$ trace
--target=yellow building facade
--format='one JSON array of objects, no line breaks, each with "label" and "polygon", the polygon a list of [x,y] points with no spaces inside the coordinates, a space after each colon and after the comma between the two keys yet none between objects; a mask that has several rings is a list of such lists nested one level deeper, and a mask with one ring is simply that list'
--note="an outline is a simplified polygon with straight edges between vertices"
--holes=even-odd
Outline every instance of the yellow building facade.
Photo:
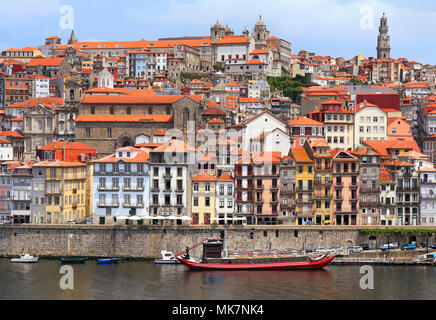
[{"label": "yellow building facade", "polygon": [[217,217],[216,212],[216,184],[217,178],[207,174],[203,174],[192,178],[192,225],[208,225],[215,221]]},{"label": "yellow building facade", "polygon": [[89,187],[89,181],[92,181],[87,164],[78,162],[46,161],[34,166],[45,168],[45,174],[46,214],[51,217],[51,224],[64,224],[70,221],[79,222],[90,216],[91,211],[89,197],[90,192],[86,192]]},{"label": "yellow building facade", "polygon": [[313,223],[313,204],[314,182],[315,173],[314,166],[314,161],[310,157],[306,150],[302,146],[290,149],[295,160],[296,170],[296,225],[308,225]]}]

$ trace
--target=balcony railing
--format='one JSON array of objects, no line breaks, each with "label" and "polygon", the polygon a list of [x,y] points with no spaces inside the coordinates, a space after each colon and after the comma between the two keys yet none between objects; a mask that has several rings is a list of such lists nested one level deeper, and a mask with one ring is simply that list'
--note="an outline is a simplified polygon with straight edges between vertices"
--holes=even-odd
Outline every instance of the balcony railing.
[{"label": "balcony railing", "polygon": [[124,185],[123,187],[123,191],[144,191],[144,185]]},{"label": "balcony railing", "polygon": [[144,207],[144,203],[140,202],[133,201],[135,202],[130,201],[128,202],[123,202],[123,207],[126,208],[142,208]]},{"label": "balcony railing", "polygon": [[418,191],[419,189],[419,187],[417,185],[413,186],[407,186],[407,187],[403,185],[397,185],[397,191]]},{"label": "balcony railing", "polygon": [[117,185],[111,184],[113,185],[105,184],[98,184],[97,189],[100,191],[119,191],[119,185]]},{"label": "balcony railing", "polygon": [[380,205],[380,201],[378,200],[374,200],[362,199],[360,202],[360,206],[378,206]]},{"label": "balcony railing", "polygon": [[295,201],[300,204],[307,203],[311,203],[313,202],[313,198],[311,197],[307,198],[300,198]]},{"label": "balcony railing", "polygon": [[47,190],[46,188],[45,194],[54,195],[60,195],[61,193],[61,191],[59,190]]},{"label": "balcony railing", "polygon": [[299,187],[297,189],[298,192],[313,192],[313,188],[309,188]]},{"label": "balcony railing", "polygon": [[119,201],[99,201],[101,200],[97,201],[97,206],[100,207],[105,207],[118,208],[120,204],[119,205]]},{"label": "balcony railing", "polygon": [[379,185],[372,187],[362,187],[361,186],[360,191],[365,193],[366,192],[379,192]]},{"label": "balcony railing", "polygon": [[184,191],[183,187],[182,187],[176,186],[178,187],[175,187],[173,191],[179,193],[183,193]]},{"label": "balcony railing", "polygon": [[436,199],[436,194],[422,194],[421,197],[421,199]]}]

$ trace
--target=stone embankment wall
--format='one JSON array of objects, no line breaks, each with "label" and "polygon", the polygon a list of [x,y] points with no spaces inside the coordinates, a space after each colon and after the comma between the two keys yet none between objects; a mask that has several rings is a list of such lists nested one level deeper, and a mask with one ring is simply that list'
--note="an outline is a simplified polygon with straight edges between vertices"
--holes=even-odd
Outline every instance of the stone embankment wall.
[{"label": "stone embankment wall", "polygon": [[[160,227],[143,226],[139,227],[75,225],[67,226],[56,226],[34,225],[10,226],[2,225],[0,229],[0,256],[13,256],[25,253],[41,256],[68,256],[145,258],[160,257],[160,250],[166,250],[177,253],[205,239],[215,237],[224,237],[227,250],[245,250],[291,248],[295,249],[325,247],[329,248],[340,245],[346,248],[349,244],[356,245],[369,242],[370,234],[364,234],[360,232],[361,227],[329,227],[249,226],[235,226],[225,227],[221,226],[199,227],[186,226],[180,227]],[[394,238],[390,236],[389,241],[404,244],[409,243],[411,235],[401,235]],[[377,246],[387,243],[388,239],[386,235],[376,235],[375,241]],[[199,257],[202,253],[202,245],[191,251],[192,257]],[[415,240],[419,243],[428,241],[426,237],[417,234]],[[432,235],[428,240],[429,245],[436,242]]]}]

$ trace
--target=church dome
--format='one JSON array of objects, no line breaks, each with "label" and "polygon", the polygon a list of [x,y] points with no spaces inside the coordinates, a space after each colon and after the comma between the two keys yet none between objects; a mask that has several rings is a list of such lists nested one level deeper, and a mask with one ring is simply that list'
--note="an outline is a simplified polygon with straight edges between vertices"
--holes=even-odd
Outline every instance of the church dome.
[{"label": "church dome", "polygon": [[258,21],[257,21],[255,25],[258,26],[265,26],[265,24],[262,19],[260,14],[259,19]]},{"label": "church dome", "polygon": [[222,29],[223,28],[221,24],[220,24],[218,20],[217,20],[216,24],[211,28],[220,29]]}]

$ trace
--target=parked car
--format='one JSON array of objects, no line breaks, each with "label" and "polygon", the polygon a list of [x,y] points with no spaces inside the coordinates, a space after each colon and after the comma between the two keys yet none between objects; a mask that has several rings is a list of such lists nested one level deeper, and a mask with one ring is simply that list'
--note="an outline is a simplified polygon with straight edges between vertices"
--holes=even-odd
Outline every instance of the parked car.
[{"label": "parked car", "polygon": [[317,248],[315,251],[315,253],[328,253],[332,250],[330,250],[326,248]]},{"label": "parked car", "polygon": [[350,253],[356,253],[363,252],[363,248],[360,246],[355,246],[348,249],[349,254]]},{"label": "parked car", "polygon": [[369,245],[367,244],[361,244],[360,246],[363,250],[367,251],[365,250],[369,250]]},{"label": "parked car", "polygon": [[344,249],[342,246],[336,246],[332,248],[331,251],[331,252],[338,253],[343,253]]},{"label": "parked car", "polygon": [[427,247],[427,243],[423,242],[419,245],[423,248],[426,248]]},{"label": "parked car", "polygon": [[432,249],[436,249],[436,243],[434,244],[432,244],[431,247]]},{"label": "parked car", "polygon": [[398,248],[398,244],[396,243],[389,243],[391,244],[386,244],[380,247],[380,250],[384,251],[390,249],[396,249]]},{"label": "parked car", "polygon": [[417,248],[416,245],[417,244],[411,244],[413,243],[406,245],[405,245],[401,247],[401,250],[415,250]]},{"label": "parked car", "polygon": [[304,250],[306,251],[304,252],[309,253],[313,253],[313,249],[309,248],[308,248]]},{"label": "parked car", "polygon": [[67,224],[77,224],[77,222],[75,221],[67,221]]}]

